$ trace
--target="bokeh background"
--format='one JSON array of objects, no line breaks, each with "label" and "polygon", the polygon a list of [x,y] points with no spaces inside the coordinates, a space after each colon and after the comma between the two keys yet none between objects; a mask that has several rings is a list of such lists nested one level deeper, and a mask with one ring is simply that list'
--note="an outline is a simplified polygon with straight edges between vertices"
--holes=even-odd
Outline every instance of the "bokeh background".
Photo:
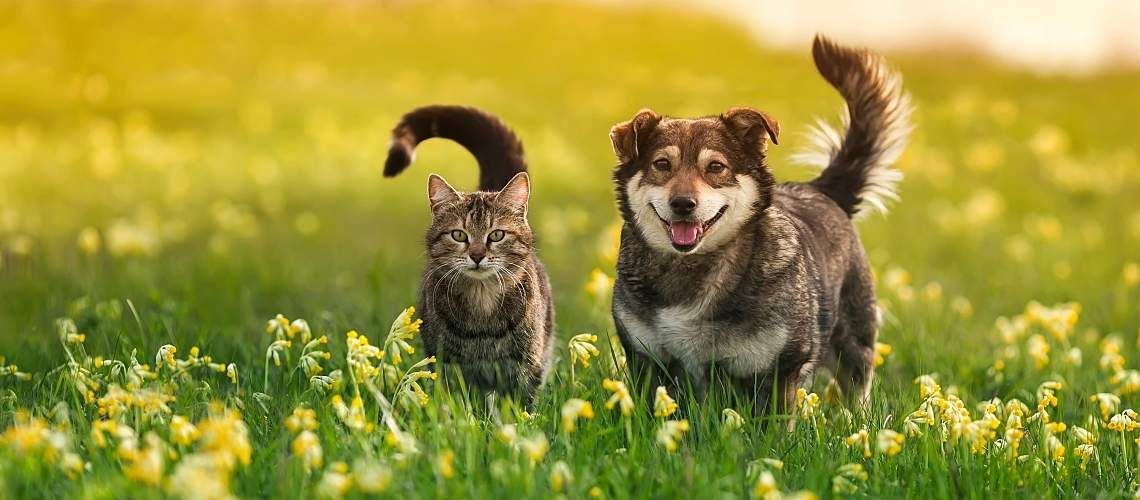
[{"label": "bokeh background", "polygon": [[[644,106],[675,116],[714,115],[733,105],[751,105],[775,115],[786,132],[770,161],[781,179],[805,179],[812,174],[787,160],[806,141],[800,132],[818,116],[834,120],[842,101],[816,74],[809,57],[811,32],[831,26],[857,43],[876,46],[874,37],[844,29],[821,11],[817,27],[807,12],[785,17],[784,31],[765,27],[763,10],[686,4],[474,2],[38,2],[0,1],[0,350],[32,370],[60,362],[52,319],[63,316],[83,318],[123,317],[87,342],[110,353],[125,346],[199,345],[219,358],[259,359],[265,319],[279,312],[307,318],[320,331],[383,331],[392,317],[416,299],[428,210],[423,190],[428,172],[440,172],[459,187],[474,188],[476,164],[462,148],[442,140],[426,143],[408,173],[391,181],[379,176],[390,130],[403,111],[432,102],[476,105],[501,116],[524,140],[534,180],[532,219],[555,286],[561,335],[609,330],[608,317],[585,290],[593,269],[612,275],[617,218],[609,176],[615,163],[606,132]],[[1083,319],[1103,333],[1137,334],[1137,261],[1140,247],[1140,183],[1135,122],[1140,109],[1140,72],[1117,52],[1089,67],[1002,61],[984,48],[933,36],[928,43],[895,43],[885,22],[882,49],[903,74],[917,106],[914,140],[899,164],[907,176],[891,214],[859,223],[879,278],[890,319],[882,334],[899,360],[883,372],[905,384],[916,374],[938,369],[967,385],[988,389],[998,382],[984,374],[992,359],[994,317],[1020,312],[1028,301],[1083,303]]]}]

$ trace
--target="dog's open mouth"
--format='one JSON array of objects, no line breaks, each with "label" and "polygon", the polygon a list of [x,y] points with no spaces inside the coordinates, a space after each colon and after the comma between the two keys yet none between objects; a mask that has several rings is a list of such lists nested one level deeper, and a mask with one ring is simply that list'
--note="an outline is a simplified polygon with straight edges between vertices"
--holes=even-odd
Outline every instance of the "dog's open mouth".
[{"label": "dog's open mouth", "polygon": [[700,242],[704,235],[723,215],[727,211],[728,205],[725,205],[709,220],[702,222],[695,220],[681,220],[667,221],[658,215],[666,230],[669,234],[673,247],[680,252],[687,252],[693,250]]}]

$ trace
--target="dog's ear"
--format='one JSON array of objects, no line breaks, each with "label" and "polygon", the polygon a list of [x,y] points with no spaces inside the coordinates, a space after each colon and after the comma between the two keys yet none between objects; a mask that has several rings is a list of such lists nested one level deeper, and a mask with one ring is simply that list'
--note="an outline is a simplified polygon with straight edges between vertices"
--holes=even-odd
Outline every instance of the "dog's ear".
[{"label": "dog's ear", "polygon": [[740,138],[748,143],[757,143],[761,153],[766,152],[768,140],[777,145],[780,128],[778,122],[767,113],[747,107],[732,107],[720,116],[721,120]]},{"label": "dog's ear", "polygon": [[430,174],[428,181],[428,196],[431,208],[433,212],[442,204],[453,201],[459,197],[458,192],[442,177],[435,174]]},{"label": "dog's ear", "polygon": [[627,164],[637,158],[641,144],[648,134],[661,121],[661,116],[649,109],[642,109],[631,119],[613,126],[610,132],[610,137],[615,154],[622,164]]}]

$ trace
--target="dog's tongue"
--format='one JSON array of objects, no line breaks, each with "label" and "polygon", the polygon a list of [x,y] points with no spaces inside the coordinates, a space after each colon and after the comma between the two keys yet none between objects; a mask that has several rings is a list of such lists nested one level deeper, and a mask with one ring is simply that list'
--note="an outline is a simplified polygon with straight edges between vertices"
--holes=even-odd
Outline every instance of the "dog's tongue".
[{"label": "dog's tongue", "polygon": [[687,246],[694,245],[697,243],[701,230],[701,226],[699,222],[693,221],[674,221],[670,223],[670,229],[672,242],[677,245]]}]

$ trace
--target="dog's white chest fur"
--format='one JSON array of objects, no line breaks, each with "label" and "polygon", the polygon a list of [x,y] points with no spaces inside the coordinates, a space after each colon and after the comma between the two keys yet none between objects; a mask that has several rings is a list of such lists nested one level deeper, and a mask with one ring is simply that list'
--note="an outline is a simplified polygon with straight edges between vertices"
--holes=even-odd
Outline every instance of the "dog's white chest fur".
[{"label": "dog's white chest fur", "polygon": [[709,366],[713,362],[733,376],[744,377],[770,370],[788,340],[788,328],[780,326],[750,332],[728,331],[724,326],[704,318],[706,301],[697,299],[694,304],[669,307],[655,311],[650,321],[644,321],[635,316],[620,304],[616,309],[618,318],[632,339],[635,349],[655,357],[664,362],[675,360],[681,363],[685,370],[699,382],[703,380]]}]

